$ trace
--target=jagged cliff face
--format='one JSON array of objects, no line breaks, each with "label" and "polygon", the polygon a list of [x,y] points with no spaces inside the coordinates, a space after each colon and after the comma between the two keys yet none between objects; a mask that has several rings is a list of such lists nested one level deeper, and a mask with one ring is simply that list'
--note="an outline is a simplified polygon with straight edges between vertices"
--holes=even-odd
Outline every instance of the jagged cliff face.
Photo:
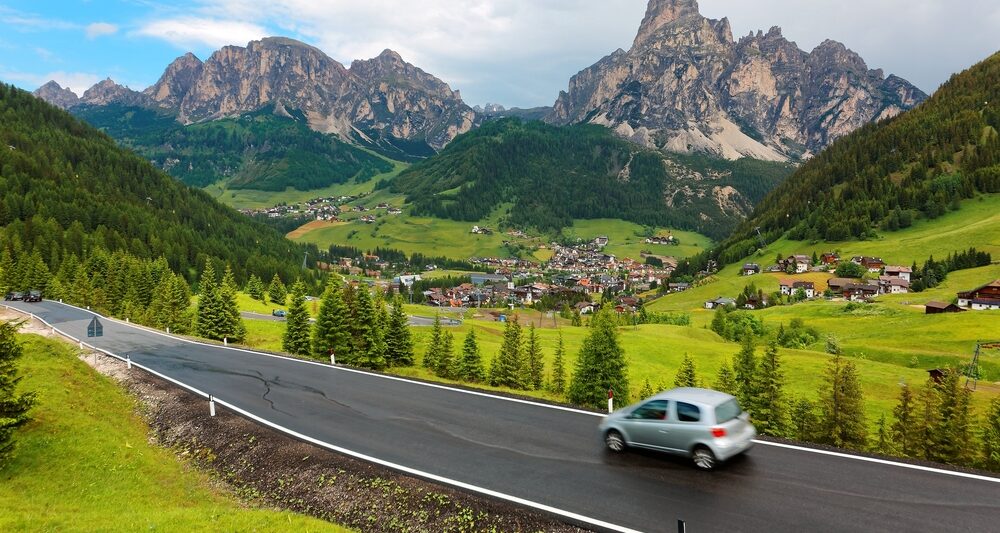
[{"label": "jagged cliff face", "polygon": [[697,0],[651,0],[631,50],[618,50],[571,78],[568,91],[561,93],[548,120],[559,124],[590,122],[606,125],[625,137],[645,145],[680,152],[703,151],[731,159],[747,156],[767,160],[783,160],[816,152],[833,140],[871,121],[893,116],[927,98],[923,92],[895,75],[885,79],[881,70],[869,70],[861,58],[842,44],[827,40],[807,54],[782,36],[778,27],[734,41],[728,19],[710,20],[699,14]]},{"label": "jagged cliff face", "polygon": [[79,104],[79,97],[69,89],[62,87],[54,81],[50,81],[45,84],[34,91],[33,95],[46,101],[53,105],[65,110]]},{"label": "jagged cliff face", "polygon": [[440,80],[405,62],[394,52],[387,50],[375,59],[354,62],[349,69],[312,46],[287,38],[274,37],[251,42],[246,47],[225,46],[203,62],[189,53],[171,63],[156,84],[139,93],[105,80],[87,91],[79,103],[98,105],[114,103],[171,109],[176,111],[181,122],[188,123],[227,117],[273,105],[278,110],[301,109],[315,130],[373,142],[387,138],[425,143],[438,150],[458,135],[472,128],[476,119],[474,111],[462,102],[460,94]]}]

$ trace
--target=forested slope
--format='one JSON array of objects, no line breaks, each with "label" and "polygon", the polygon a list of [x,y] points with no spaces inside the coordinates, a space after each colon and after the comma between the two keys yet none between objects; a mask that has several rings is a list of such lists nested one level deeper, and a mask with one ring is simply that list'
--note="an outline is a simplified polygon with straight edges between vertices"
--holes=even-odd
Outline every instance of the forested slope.
[{"label": "forested slope", "polygon": [[960,209],[962,200],[980,193],[1000,191],[1000,52],[953,77],[922,105],[893,119],[867,126],[837,141],[804,165],[760,204],[752,217],[742,224],[721,248],[720,257],[724,263],[738,261],[757,248],[756,227],[760,228],[769,243],[785,235],[794,240],[822,240],[835,241],[871,238],[879,231],[891,231],[909,226],[917,218],[936,218],[950,209]]},{"label": "forested slope", "polygon": [[439,154],[410,167],[389,184],[392,191],[406,194],[416,213],[467,221],[482,220],[501,204],[512,203],[509,221],[514,226],[531,227],[545,231],[571,226],[573,219],[617,218],[648,225],[670,226],[697,231],[715,238],[725,237],[752,205],[792,171],[788,165],[745,160],[730,162],[693,158],[669,157],[617,138],[608,128],[592,125],[576,125],[561,128],[514,118],[486,122],[482,127],[458,137]]},{"label": "forested slope", "polygon": [[118,146],[113,139],[66,113],[14,87],[0,84],[0,189],[0,249],[16,262],[21,256],[35,255],[54,273],[68,256],[83,260],[98,250],[109,253],[122,252],[139,259],[165,259],[171,270],[193,281],[207,259],[231,264],[238,281],[252,273],[269,280],[277,271],[286,281],[309,274],[299,269],[306,248],[292,243],[273,230],[219,204],[202,191],[191,188],[160,171],[144,159]]}]

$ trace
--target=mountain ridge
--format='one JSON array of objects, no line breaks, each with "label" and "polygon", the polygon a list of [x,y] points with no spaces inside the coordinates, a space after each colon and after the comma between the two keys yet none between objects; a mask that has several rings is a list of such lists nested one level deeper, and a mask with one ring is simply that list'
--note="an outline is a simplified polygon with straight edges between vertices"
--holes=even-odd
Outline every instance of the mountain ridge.
[{"label": "mountain ridge", "polygon": [[621,136],[642,145],[677,152],[703,151],[731,160],[746,156],[769,160],[786,160],[810,156],[833,140],[865,124],[898,114],[925,99],[927,95],[898,76],[884,77],[883,71],[869,69],[863,59],[844,45],[828,39],[808,53],[783,37],[778,26],[734,40],[728,19],[714,20],[700,15],[697,0],[651,0],[630,50],[617,50],[571,77],[568,90],[561,92],[546,120],[557,125],[584,122],[606,125]]}]

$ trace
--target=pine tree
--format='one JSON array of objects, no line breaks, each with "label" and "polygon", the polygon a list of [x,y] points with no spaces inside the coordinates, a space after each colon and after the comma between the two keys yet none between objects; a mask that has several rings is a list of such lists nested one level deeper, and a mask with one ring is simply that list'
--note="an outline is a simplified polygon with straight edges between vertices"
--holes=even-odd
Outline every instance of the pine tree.
[{"label": "pine tree", "polygon": [[265,301],[265,293],[262,281],[256,274],[251,274],[246,285],[245,292],[252,298],[259,301]]},{"label": "pine tree", "polygon": [[696,367],[694,362],[688,353],[685,353],[681,366],[675,378],[674,383],[674,387],[695,387],[697,384]]},{"label": "pine tree", "polygon": [[866,425],[862,392],[856,366],[850,361],[845,361],[839,356],[834,356],[827,368],[823,385],[820,392],[820,411],[818,439],[820,443],[849,448],[864,449],[867,441]]},{"label": "pine tree", "polygon": [[757,361],[755,353],[754,339],[749,335],[744,338],[741,350],[736,356],[733,363],[734,372],[735,376],[736,396],[740,405],[746,410],[752,412],[753,404],[753,400],[756,394],[756,387]]},{"label": "pine tree", "polygon": [[772,341],[768,346],[761,361],[753,403],[754,422],[762,435],[783,437],[787,435],[788,429],[788,415],[784,392],[784,375],[776,343]]},{"label": "pine tree", "polygon": [[370,331],[371,336],[370,347],[368,355],[368,367],[377,370],[383,370],[388,366],[388,362],[386,358],[387,346],[385,335],[389,325],[389,316],[387,307],[382,292],[377,292],[373,302],[375,319],[372,327]]},{"label": "pine tree", "polygon": [[312,355],[310,318],[305,303],[305,288],[302,282],[298,281],[292,287],[290,300],[286,317],[286,325],[282,345],[285,351],[294,355]]},{"label": "pine tree", "polygon": [[466,336],[463,345],[463,349],[459,366],[459,378],[469,382],[478,383],[484,381],[485,377],[485,373],[478,344],[476,339],[475,328],[473,327]]},{"label": "pine tree", "polygon": [[246,330],[241,317],[237,301],[237,294],[238,290],[231,267],[227,266],[221,282],[218,287],[218,299],[220,322],[220,333],[224,339],[236,342],[242,341],[246,335]]},{"label": "pine tree", "polygon": [[908,384],[904,383],[901,389],[898,402],[893,411],[894,421],[891,426],[891,438],[896,448],[903,455],[907,457],[918,457],[919,429],[915,401],[912,391]]},{"label": "pine tree", "polygon": [[518,389],[524,388],[526,384],[522,381],[523,351],[521,337],[521,326],[515,318],[505,323],[503,341],[499,352],[494,360],[494,366],[491,370],[490,385],[508,387]]},{"label": "pine tree", "polygon": [[378,334],[376,331],[378,318],[372,298],[366,286],[362,283],[355,292],[355,299],[351,325],[353,345],[353,358],[352,363],[368,368],[381,369],[385,367],[384,355],[380,350]]},{"label": "pine tree", "polygon": [[431,336],[426,348],[423,360],[423,367],[433,370],[437,368],[439,363],[442,346],[443,336],[443,332],[440,320],[440,315],[436,314],[431,331]]},{"label": "pine tree", "polygon": [[723,362],[718,372],[716,379],[713,385],[713,389],[736,396],[737,387],[734,374],[728,362],[724,361]]},{"label": "pine tree", "polygon": [[648,378],[646,378],[642,387],[639,392],[638,398],[642,399],[649,398],[654,394],[653,388]]},{"label": "pine tree", "polygon": [[17,389],[20,378],[17,371],[17,361],[23,354],[21,345],[17,342],[16,333],[21,323],[5,322],[0,322],[0,469],[4,466],[13,452],[14,444],[14,430],[20,427],[29,421],[28,412],[35,402],[35,394],[28,392],[18,393]]},{"label": "pine tree", "polygon": [[994,398],[990,404],[982,431],[982,464],[986,469],[994,471],[1000,471],[1000,398]]},{"label": "pine tree", "polygon": [[940,425],[934,436],[935,443],[933,460],[953,464],[967,464],[973,460],[972,426],[974,422],[970,410],[970,391],[960,384],[960,372],[954,370],[948,370],[940,381],[935,384],[940,400]]},{"label": "pine tree", "polygon": [[435,370],[435,374],[440,377],[448,379],[454,379],[455,377],[452,373],[456,366],[454,350],[454,341],[453,334],[449,331],[445,331],[442,335],[440,352]]},{"label": "pine tree", "polygon": [[627,363],[624,353],[619,343],[618,335],[609,306],[604,306],[593,318],[590,330],[580,351],[568,393],[569,400],[576,404],[600,408],[606,403],[608,389],[613,389],[616,400],[620,405],[627,405],[630,398]]},{"label": "pine tree", "polygon": [[315,357],[328,358],[332,353],[335,359],[339,358],[345,361],[352,361],[353,346],[350,328],[351,317],[350,311],[343,301],[341,278],[336,275],[332,275],[323,294],[313,333],[313,349]]},{"label": "pine tree", "polygon": [[554,357],[552,371],[552,390],[557,393],[564,393],[566,385],[565,362],[565,348],[562,334],[560,332],[558,339],[557,345]]},{"label": "pine tree", "polygon": [[199,284],[199,296],[197,308],[197,334],[201,337],[218,340],[222,340],[221,308],[219,300],[219,291],[216,273],[211,261],[206,261],[205,268],[202,273]]},{"label": "pine tree", "polygon": [[397,294],[393,299],[391,313],[389,317],[385,336],[386,344],[386,357],[388,365],[396,367],[412,366],[414,362],[413,344],[408,323],[408,319],[403,308],[402,298]]},{"label": "pine tree", "polygon": [[279,306],[283,306],[286,304],[287,292],[285,285],[280,278],[277,273],[275,273],[269,285],[268,292],[268,296],[272,302]]},{"label": "pine tree", "polygon": [[800,441],[808,442],[814,440],[818,431],[818,419],[815,412],[815,407],[811,401],[801,398],[793,403],[792,412],[792,437]]},{"label": "pine tree", "polygon": [[877,424],[876,437],[872,451],[885,455],[893,455],[894,451],[891,430],[887,422],[884,412],[880,417]]},{"label": "pine tree", "polygon": [[526,371],[525,379],[522,380],[528,388],[535,390],[541,389],[544,381],[544,366],[542,358],[541,345],[534,324],[530,324],[528,334],[527,342],[525,348],[525,353],[526,359],[524,367]]},{"label": "pine tree", "polygon": [[935,448],[937,436],[940,432],[941,421],[940,416],[940,406],[941,402],[933,378],[929,377],[926,385],[920,390],[917,401],[919,412],[917,427],[917,441],[914,446],[916,458],[934,460],[936,453]]}]

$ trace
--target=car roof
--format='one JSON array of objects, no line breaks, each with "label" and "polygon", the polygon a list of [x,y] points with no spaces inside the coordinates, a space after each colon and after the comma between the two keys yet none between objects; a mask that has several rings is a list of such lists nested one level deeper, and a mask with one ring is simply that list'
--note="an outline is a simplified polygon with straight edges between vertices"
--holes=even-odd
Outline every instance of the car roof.
[{"label": "car roof", "polygon": [[709,405],[719,405],[734,398],[734,396],[718,391],[708,389],[689,387],[681,387],[662,392],[652,397],[651,399],[661,399],[685,401]]}]

